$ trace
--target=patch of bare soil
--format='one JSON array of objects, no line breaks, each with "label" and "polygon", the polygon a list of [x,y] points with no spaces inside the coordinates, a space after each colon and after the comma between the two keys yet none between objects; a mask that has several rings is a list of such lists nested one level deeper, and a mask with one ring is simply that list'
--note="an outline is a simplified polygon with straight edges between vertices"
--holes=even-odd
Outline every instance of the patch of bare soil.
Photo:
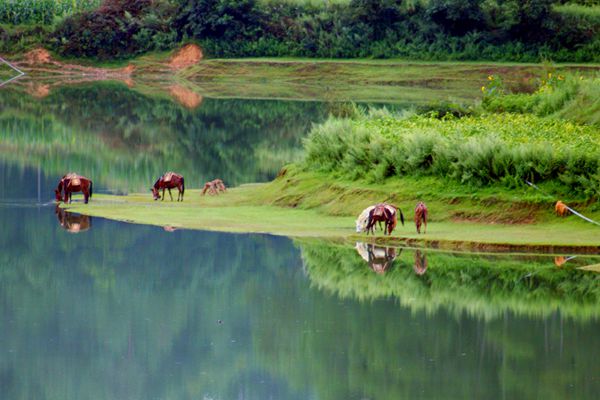
[{"label": "patch of bare soil", "polygon": [[197,107],[202,103],[203,99],[200,95],[180,85],[173,85],[169,87],[169,93],[175,100],[186,108],[193,109]]},{"label": "patch of bare soil", "polygon": [[42,64],[46,64],[51,63],[51,57],[50,53],[46,50],[42,48],[38,48],[27,52],[24,56],[24,62],[31,65]]},{"label": "patch of bare soil", "polygon": [[203,56],[202,49],[201,51],[200,47],[194,44],[188,44],[181,48],[171,59],[168,64],[171,69],[178,70],[191,66],[197,63],[202,60]]}]

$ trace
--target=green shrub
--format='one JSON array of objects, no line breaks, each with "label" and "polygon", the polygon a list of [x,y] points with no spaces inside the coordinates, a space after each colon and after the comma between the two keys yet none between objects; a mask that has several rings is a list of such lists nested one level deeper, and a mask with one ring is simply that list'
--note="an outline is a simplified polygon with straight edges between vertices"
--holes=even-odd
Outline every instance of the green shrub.
[{"label": "green shrub", "polygon": [[170,28],[171,20],[175,9],[168,0],[159,1],[147,0],[106,0],[99,9],[78,14],[66,19],[59,25],[54,34],[53,43],[56,50],[64,56],[87,57],[100,59],[125,58],[154,49],[165,49],[173,46],[176,35]]}]

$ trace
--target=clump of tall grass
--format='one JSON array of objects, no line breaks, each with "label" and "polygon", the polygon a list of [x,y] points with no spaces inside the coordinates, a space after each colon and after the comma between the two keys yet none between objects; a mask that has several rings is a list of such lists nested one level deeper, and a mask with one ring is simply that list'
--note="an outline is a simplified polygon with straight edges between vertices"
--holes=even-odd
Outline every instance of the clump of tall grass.
[{"label": "clump of tall grass", "polygon": [[307,169],[331,172],[344,178],[377,181],[394,176],[425,175],[436,176],[475,186],[482,186],[498,184],[513,188],[523,185],[525,180],[537,183],[548,182],[578,196],[588,198],[600,195],[600,132],[593,127],[577,125],[567,121],[549,120],[531,115],[501,114],[440,120],[436,118],[416,115],[402,118],[378,114],[351,120],[333,118],[313,128],[305,142],[306,156],[304,164]]},{"label": "clump of tall grass", "polygon": [[75,13],[81,11],[98,7],[103,0],[0,0],[0,23],[17,25],[22,24],[31,24],[50,25],[54,23],[57,18],[61,18]]}]

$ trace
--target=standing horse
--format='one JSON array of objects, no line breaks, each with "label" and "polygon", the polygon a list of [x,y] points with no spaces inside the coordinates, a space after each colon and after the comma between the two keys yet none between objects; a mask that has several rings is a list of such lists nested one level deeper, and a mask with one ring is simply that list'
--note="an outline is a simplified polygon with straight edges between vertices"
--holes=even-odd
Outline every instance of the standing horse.
[{"label": "standing horse", "polygon": [[384,234],[390,235],[395,228],[397,224],[397,215],[398,211],[400,214],[402,225],[404,225],[404,217],[400,209],[392,205],[382,203],[377,205],[369,212],[369,216],[368,223],[366,228],[368,236],[369,231],[374,235],[374,229],[375,223],[380,221],[385,223]]},{"label": "standing horse", "polygon": [[415,216],[414,218],[417,231],[418,235],[419,233],[420,235],[421,225],[424,224],[424,234],[426,233],[427,223],[427,217],[428,211],[426,206],[423,202],[419,202],[416,206],[415,211]]},{"label": "standing horse", "polygon": [[[173,200],[171,189],[173,188],[177,188],[179,192],[177,201],[183,201],[184,194],[185,188],[184,180],[183,176],[173,172],[167,172],[156,181],[152,189],[150,189],[152,192],[154,200],[161,198],[161,201],[164,200],[165,193],[165,189],[167,189],[170,196],[172,202]],[[162,198],[160,195],[158,190],[162,189]]]},{"label": "standing horse", "polygon": [[[93,182],[89,179],[75,173],[69,173],[62,177],[55,191],[55,196],[57,201],[62,201],[70,203],[72,202],[72,192],[82,192],[84,197],[84,203],[87,204],[93,193]],[[64,197],[62,197],[62,193],[64,190]]]}]

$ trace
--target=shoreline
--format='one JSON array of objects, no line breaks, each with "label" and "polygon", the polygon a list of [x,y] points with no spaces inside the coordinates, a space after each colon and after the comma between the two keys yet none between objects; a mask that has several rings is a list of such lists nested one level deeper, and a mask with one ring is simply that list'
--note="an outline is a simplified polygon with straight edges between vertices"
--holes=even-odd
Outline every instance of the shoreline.
[{"label": "shoreline", "polygon": [[351,243],[359,241],[386,246],[423,247],[442,250],[476,252],[568,254],[600,254],[600,230],[594,226],[572,218],[568,220],[546,221],[524,224],[488,223],[445,220],[431,220],[427,234],[417,235],[412,220],[412,214],[406,213],[406,226],[399,225],[391,236],[385,236],[378,230],[375,236],[355,233],[354,216],[348,215],[333,215],[322,210],[278,205],[276,199],[269,199],[268,192],[281,193],[276,180],[270,183],[243,185],[218,196],[200,196],[200,189],[186,190],[186,201],[179,203],[168,200],[155,202],[148,194],[110,195],[96,195],[87,205],[80,202],[59,205],[66,211],[123,222],[168,227],[175,229],[203,230],[236,233],[249,233],[268,234],[293,238],[316,238]]}]

